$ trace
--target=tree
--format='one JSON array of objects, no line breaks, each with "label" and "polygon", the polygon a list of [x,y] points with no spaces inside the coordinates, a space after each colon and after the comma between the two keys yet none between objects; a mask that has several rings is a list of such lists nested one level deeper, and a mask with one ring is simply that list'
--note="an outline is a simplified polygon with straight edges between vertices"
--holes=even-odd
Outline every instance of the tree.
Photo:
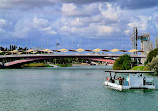
[{"label": "tree", "polygon": [[155,42],[155,47],[158,48],[158,37],[156,37]]},{"label": "tree", "polygon": [[158,48],[153,49],[155,50],[150,51],[147,57],[147,59],[145,63],[146,64],[152,61],[153,58],[157,56],[158,52]]},{"label": "tree", "polygon": [[116,70],[127,70],[131,69],[131,67],[132,63],[131,65],[132,60],[131,57],[127,54],[125,54],[123,55],[117,59],[115,63],[114,64],[113,69]]},{"label": "tree", "polygon": [[158,72],[158,56],[156,57],[154,57],[151,62],[147,64],[148,69],[155,71],[157,74]]},{"label": "tree", "polygon": [[10,52],[12,50],[12,46],[10,44],[10,50],[9,48]]}]

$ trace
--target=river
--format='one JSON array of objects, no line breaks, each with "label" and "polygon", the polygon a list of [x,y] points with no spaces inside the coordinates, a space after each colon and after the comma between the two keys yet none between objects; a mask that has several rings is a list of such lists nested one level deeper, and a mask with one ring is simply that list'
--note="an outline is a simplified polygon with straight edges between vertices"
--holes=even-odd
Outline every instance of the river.
[{"label": "river", "polygon": [[[158,90],[129,90],[121,92],[119,91],[113,90],[102,85],[104,78],[107,74],[105,73],[105,69],[112,69],[108,66],[88,66],[86,67],[79,67],[57,68],[33,68],[11,69],[0,69],[0,111],[157,111],[158,107]],[[158,84],[158,77],[153,77],[157,86]]]}]

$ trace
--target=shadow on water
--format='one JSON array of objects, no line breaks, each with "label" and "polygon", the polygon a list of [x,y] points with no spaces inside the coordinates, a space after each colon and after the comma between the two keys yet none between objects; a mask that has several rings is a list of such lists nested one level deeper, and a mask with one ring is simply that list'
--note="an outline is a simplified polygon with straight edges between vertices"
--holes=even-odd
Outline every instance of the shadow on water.
[{"label": "shadow on water", "polygon": [[140,92],[147,93],[157,91],[156,89],[126,89],[128,90],[123,90],[120,92]]}]

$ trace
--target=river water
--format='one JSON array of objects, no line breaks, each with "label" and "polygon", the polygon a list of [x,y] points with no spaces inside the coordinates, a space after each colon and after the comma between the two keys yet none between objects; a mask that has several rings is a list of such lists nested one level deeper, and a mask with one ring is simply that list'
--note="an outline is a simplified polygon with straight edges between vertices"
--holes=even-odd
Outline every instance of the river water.
[{"label": "river water", "polygon": [[[0,69],[0,111],[158,111],[158,90],[129,90],[121,92],[119,91],[113,90],[102,85],[104,78],[107,74],[105,73],[105,69],[111,69],[111,67],[103,66],[91,66],[87,67],[80,67],[58,68],[35,68],[13,69]],[[158,77],[153,77],[157,86],[158,84]]]}]

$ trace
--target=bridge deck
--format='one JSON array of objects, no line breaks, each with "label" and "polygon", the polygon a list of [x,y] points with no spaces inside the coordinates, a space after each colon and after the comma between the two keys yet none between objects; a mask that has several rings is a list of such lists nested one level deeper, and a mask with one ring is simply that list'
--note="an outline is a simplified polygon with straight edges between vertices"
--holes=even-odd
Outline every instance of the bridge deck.
[{"label": "bridge deck", "polygon": [[[0,59],[7,58],[27,58],[32,57],[30,58],[34,58],[38,57],[36,58],[41,57],[91,57],[89,58],[94,57],[92,58],[97,57],[105,58],[108,57],[119,57],[123,55],[121,54],[77,54],[73,55],[69,54],[22,54],[20,55],[2,55],[1,54]],[[148,56],[142,55],[130,55],[132,59],[133,58],[145,58]]]}]

